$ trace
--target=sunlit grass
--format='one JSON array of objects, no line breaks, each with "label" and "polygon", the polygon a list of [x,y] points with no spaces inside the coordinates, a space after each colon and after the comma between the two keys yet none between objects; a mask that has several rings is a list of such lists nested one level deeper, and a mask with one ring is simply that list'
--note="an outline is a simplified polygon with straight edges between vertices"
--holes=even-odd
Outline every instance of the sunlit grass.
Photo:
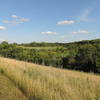
[{"label": "sunlit grass", "polygon": [[0,71],[3,72],[6,77],[8,77],[8,79],[13,81],[13,82],[24,95],[30,100],[100,100],[100,76],[98,75],[88,74],[81,72],[72,71],[59,69],[54,68],[50,67],[47,67],[39,65],[23,62],[18,61],[4,58],[0,58]]},{"label": "sunlit grass", "polygon": [[50,50],[57,49],[59,47],[59,48],[63,46],[58,46],[50,47],[30,47],[20,46],[16,46],[19,47],[27,49],[31,49],[40,50]]},{"label": "sunlit grass", "polygon": [[1,73],[0,74],[0,100],[28,100],[28,99],[20,90],[14,83],[14,82],[11,81],[11,80]]}]

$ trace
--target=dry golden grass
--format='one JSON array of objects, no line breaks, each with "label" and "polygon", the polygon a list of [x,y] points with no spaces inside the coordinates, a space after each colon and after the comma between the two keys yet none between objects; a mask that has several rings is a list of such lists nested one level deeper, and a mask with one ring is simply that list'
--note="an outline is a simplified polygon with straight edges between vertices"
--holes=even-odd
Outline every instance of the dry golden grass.
[{"label": "dry golden grass", "polygon": [[[72,71],[59,69],[54,68],[50,67],[47,67],[39,65],[14,60],[5,58],[0,58],[0,67],[4,72],[3,74],[10,80],[11,80],[20,91],[25,96],[29,99],[27,100],[100,100],[100,76],[98,75],[88,74],[81,72]],[[15,98],[14,100],[16,100]]]},{"label": "dry golden grass", "polygon": [[28,98],[17,88],[19,87],[16,87],[14,83],[10,80],[8,79],[10,78],[8,78],[4,75],[0,73],[0,100],[28,100]]}]

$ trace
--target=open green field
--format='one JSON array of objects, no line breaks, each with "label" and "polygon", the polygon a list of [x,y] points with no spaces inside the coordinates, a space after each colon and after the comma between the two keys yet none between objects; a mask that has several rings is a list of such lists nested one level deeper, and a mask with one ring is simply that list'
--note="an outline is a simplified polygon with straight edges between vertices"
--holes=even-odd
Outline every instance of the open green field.
[{"label": "open green field", "polygon": [[99,75],[89,74],[81,72],[72,71],[59,69],[34,64],[23,62],[5,58],[0,57],[0,100],[100,100],[100,77]]},{"label": "open green field", "polygon": [[62,46],[58,46],[50,47],[30,47],[20,46],[16,46],[19,47],[26,49],[30,49],[43,50],[53,50],[59,48],[63,47]]}]

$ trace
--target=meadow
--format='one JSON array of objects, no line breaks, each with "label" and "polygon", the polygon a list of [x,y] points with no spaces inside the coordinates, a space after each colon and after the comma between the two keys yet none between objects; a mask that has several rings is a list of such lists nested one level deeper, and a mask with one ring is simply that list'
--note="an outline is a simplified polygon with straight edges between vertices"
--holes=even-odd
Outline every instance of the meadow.
[{"label": "meadow", "polygon": [[16,47],[20,47],[24,49],[29,49],[42,50],[54,50],[58,48],[61,48],[62,46],[48,47],[28,47],[22,46],[18,46]]},{"label": "meadow", "polygon": [[66,70],[57,68],[42,66],[44,65],[39,65],[16,60],[0,57],[0,100],[100,100],[100,76],[92,73],[87,73],[75,71]]}]

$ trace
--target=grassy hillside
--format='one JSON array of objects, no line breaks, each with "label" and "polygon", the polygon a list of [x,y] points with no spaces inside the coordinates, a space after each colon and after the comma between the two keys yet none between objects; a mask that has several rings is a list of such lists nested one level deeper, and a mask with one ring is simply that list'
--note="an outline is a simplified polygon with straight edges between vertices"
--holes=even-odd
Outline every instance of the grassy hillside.
[{"label": "grassy hillside", "polygon": [[39,65],[24,62],[8,59],[4,58],[0,58],[0,100],[100,100],[100,76],[98,75],[88,74],[81,72],[72,71],[59,69],[54,68],[50,67],[47,67]]},{"label": "grassy hillside", "polygon": [[28,100],[27,97],[24,96],[24,95],[12,81],[4,75],[0,73],[0,100]]}]

